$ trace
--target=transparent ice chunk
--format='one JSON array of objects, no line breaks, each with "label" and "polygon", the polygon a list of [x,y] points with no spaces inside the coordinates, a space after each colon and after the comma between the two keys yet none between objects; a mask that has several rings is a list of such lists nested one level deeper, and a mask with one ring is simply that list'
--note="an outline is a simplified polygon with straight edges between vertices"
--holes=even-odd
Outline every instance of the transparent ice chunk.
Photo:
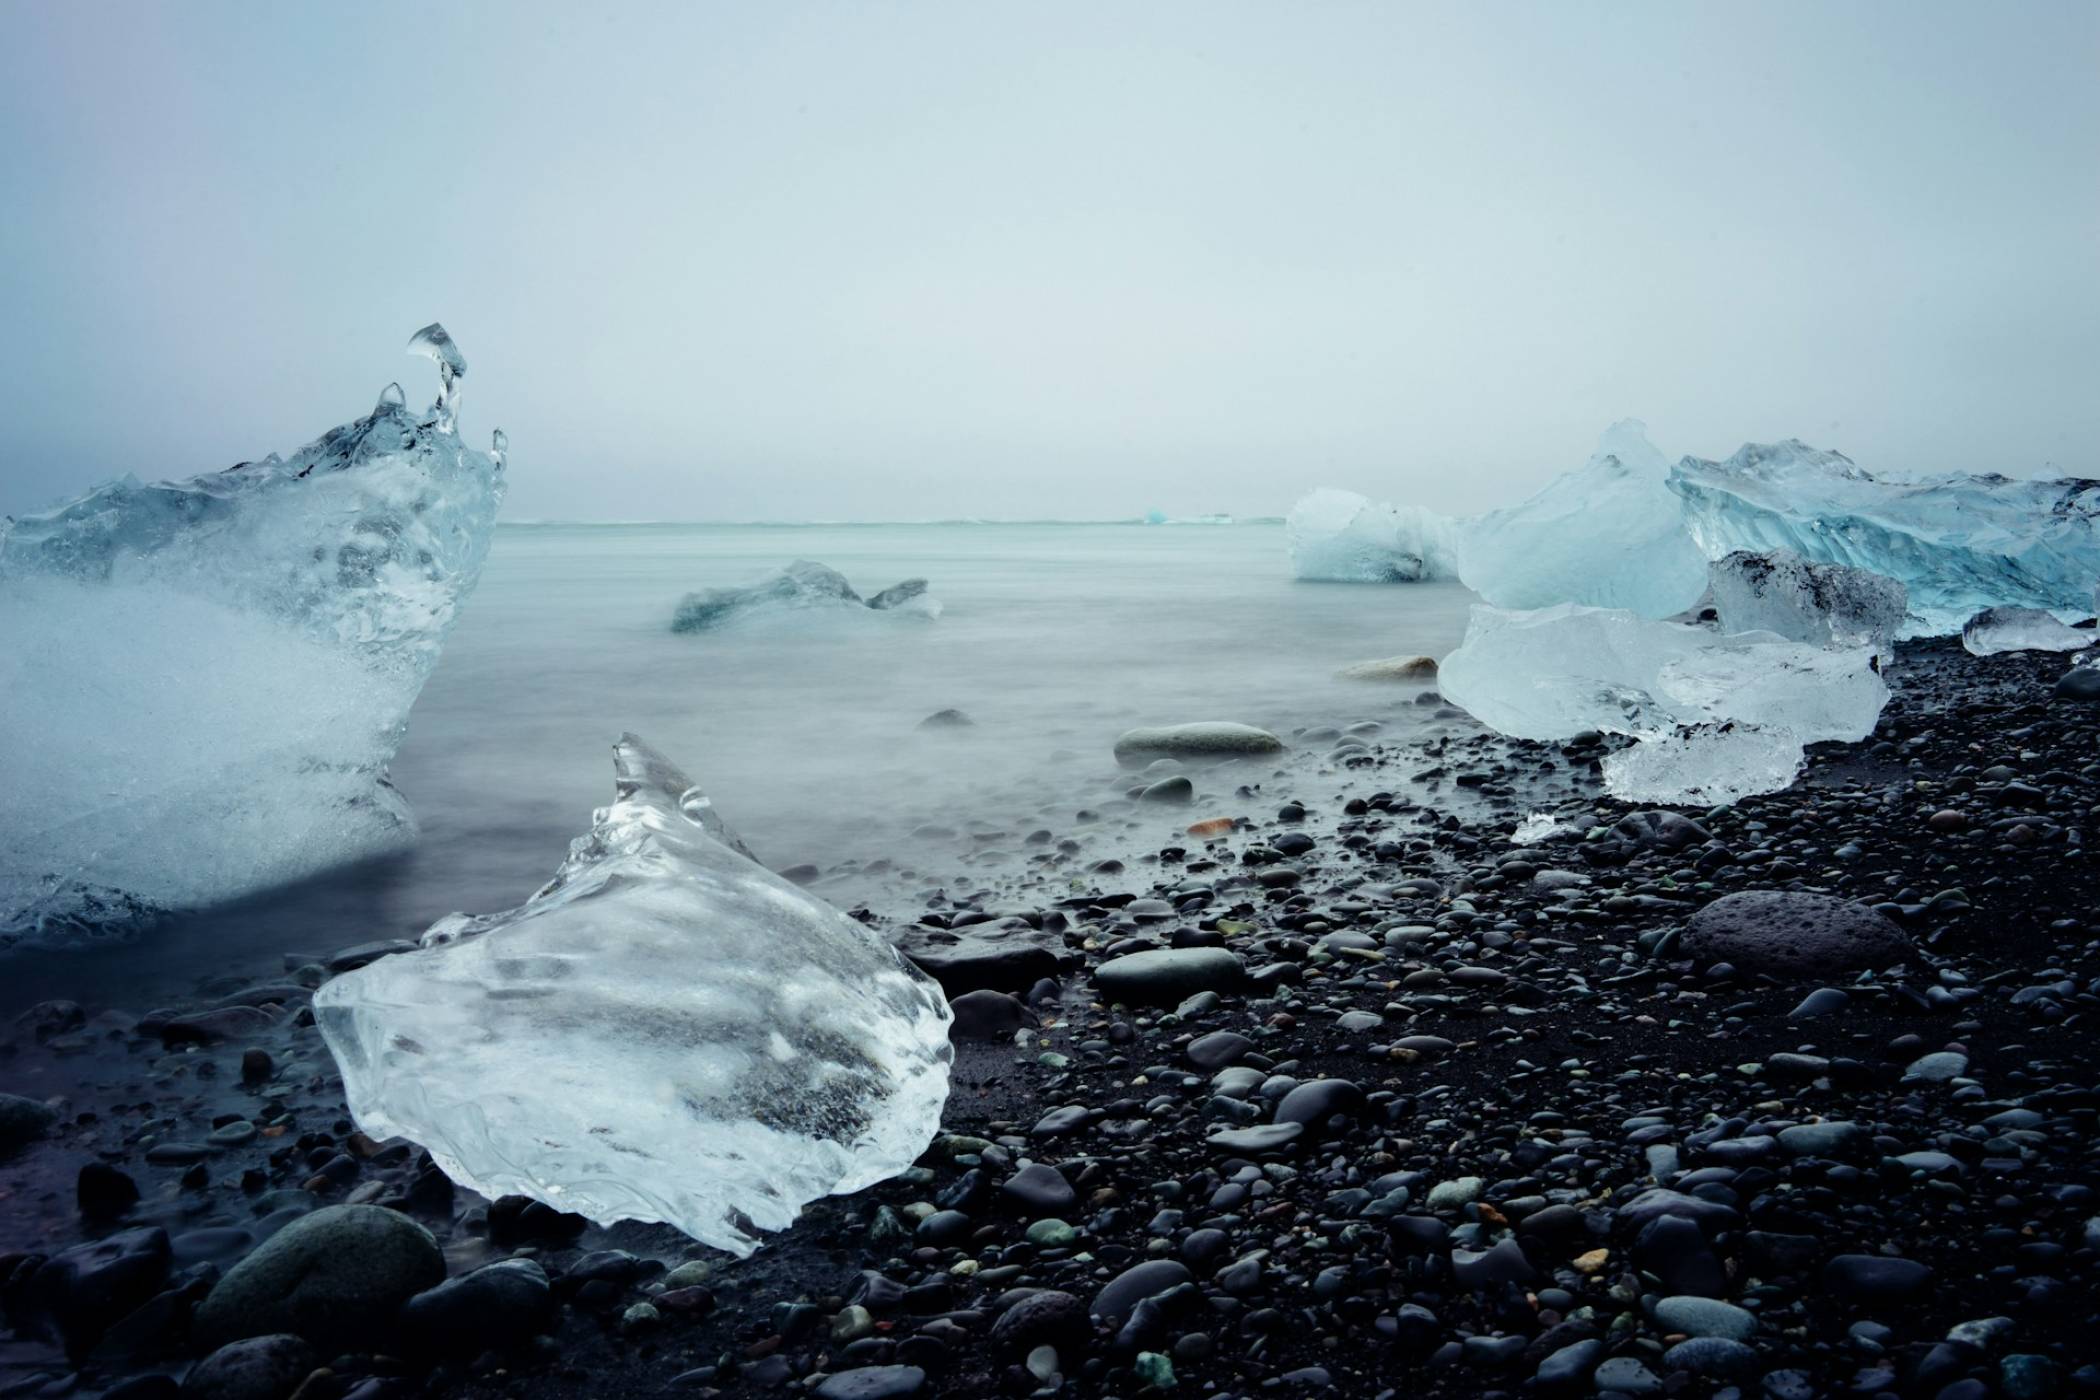
[{"label": "transparent ice chunk", "polygon": [[764,613],[842,610],[851,613],[873,610],[930,620],[939,617],[943,606],[928,593],[925,579],[907,579],[869,598],[863,598],[838,571],[815,561],[798,560],[748,585],[707,589],[686,595],[677,605],[671,626],[674,633],[708,631]]},{"label": "transparent ice chunk", "polygon": [[49,513],[0,522],[0,941],[70,941],[165,911],[209,904],[391,848],[413,836],[413,816],[385,777],[413,704],[484,561],[505,485],[499,461],[463,446],[438,404],[417,415],[392,385],[367,416],[333,430],[285,460],[272,457],[191,479],[149,485],[125,476]]},{"label": "transparent ice chunk", "polygon": [[1726,800],[1789,785],[1808,742],[1861,739],[1870,733],[1889,694],[1869,649],[1817,647],[1761,632],[1725,636],[1702,627],[1643,618],[1629,611],[1563,604],[1529,612],[1475,606],[1464,642],[1440,664],[1441,692],[1494,730],[1535,740],[1562,740],[1590,730],[1625,735],[1666,748],[1606,765],[1607,788],[1630,797],[1638,784],[1644,801],[1725,791]]},{"label": "transparent ice chunk", "polygon": [[1626,609],[1646,617],[1669,617],[1695,605],[1707,585],[1706,559],[1684,526],[1682,505],[1667,487],[1668,463],[1646,438],[1644,424],[1628,419],[1607,430],[1587,464],[1554,480],[1523,503],[1464,521],[1457,526],[1458,575],[1466,585],[1496,607],[1525,610],[1569,602],[1596,607]]},{"label": "transparent ice chunk", "polygon": [[1766,552],[1734,551],[1710,564],[1710,587],[1723,632],[1770,631],[1788,639],[1824,646],[1866,646],[1885,656],[1904,625],[1907,613],[1907,593],[1901,582],[1852,566],[1810,562],[1788,548]]},{"label": "transparent ice chunk", "polygon": [[440,921],[416,951],[390,956],[325,984],[314,998],[316,1020],[340,1067],[353,1116],[368,1134],[412,1138],[454,1179],[490,1197],[516,1192],[597,1221],[666,1221],[705,1243],[746,1256],[756,1247],[755,1231],[784,1229],[811,1199],[861,1189],[909,1166],[935,1134],[948,1088],[950,1014],[937,986],[864,925],[749,859],[697,787],[631,734],[615,748],[616,795],[547,886],[508,913]]},{"label": "transparent ice chunk", "polygon": [[1968,621],[1962,629],[1963,646],[1969,653],[1980,656],[2027,650],[2058,652],[2077,651],[2100,644],[2100,634],[2091,629],[2072,628],[2051,613],[2040,609],[2013,607],[1997,607],[1982,611]]}]

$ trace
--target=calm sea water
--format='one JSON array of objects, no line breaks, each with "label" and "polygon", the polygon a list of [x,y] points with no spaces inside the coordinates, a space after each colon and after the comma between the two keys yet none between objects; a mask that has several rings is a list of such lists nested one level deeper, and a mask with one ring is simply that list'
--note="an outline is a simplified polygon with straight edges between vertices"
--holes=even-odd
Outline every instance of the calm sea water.
[{"label": "calm sea water", "polygon": [[[1188,526],[940,524],[824,526],[512,526],[500,530],[483,578],[416,709],[392,776],[416,809],[423,833],[414,850],[160,927],[122,947],[14,958],[4,997],[15,1006],[57,995],[141,1009],[209,978],[273,972],[286,950],[321,952],[375,938],[414,937],[445,912],[507,909],[538,888],[611,793],[610,745],[626,730],[643,736],[700,782],[754,850],[776,868],[815,863],[833,900],[900,906],[936,880],[949,882],[1008,835],[1046,825],[1062,833],[1080,807],[1113,801],[1130,783],[1110,756],[1115,736],[1133,725],[1225,718],[1290,732],[1365,719],[1410,723],[1412,691],[1333,678],[1350,661],[1417,652],[1440,656],[1459,641],[1471,595],[1457,585],[1353,586],[1293,582],[1280,524]],[[936,622],[864,611],[763,616],[721,632],[675,636],[667,626],[678,598],[693,589],[743,582],[799,557],[836,567],[864,594],[922,575],[946,610]],[[921,719],[952,707],[972,717],[967,730],[920,731]]]}]

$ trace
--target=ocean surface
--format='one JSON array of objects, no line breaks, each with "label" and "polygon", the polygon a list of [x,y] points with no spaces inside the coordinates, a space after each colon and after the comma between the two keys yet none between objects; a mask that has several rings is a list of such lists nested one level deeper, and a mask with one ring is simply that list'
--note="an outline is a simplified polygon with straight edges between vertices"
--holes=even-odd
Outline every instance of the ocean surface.
[{"label": "ocean surface", "polygon": [[[962,889],[1027,859],[1029,832],[1072,835],[1104,806],[1137,823],[1121,800],[1134,779],[1110,754],[1115,737],[1130,726],[1218,719],[1257,724],[1283,735],[1375,719],[1397,737],[1420,713],[1413,688],[1334,678],[1350,662],[1416,652],[1440,657],[1459,641],[1472,596],[1458,584],[1336,585],[1293,581],[1281,525],[957,524],[836,526],[522,525],[500,528],[485,573],[416,708],[392,774],[422,826],[413,849],[218,909],[167,922],[123,944],[73,952],[27,951],[10,959],[3,1001],[15,1007],[58,996],[139,1010],[215,978],[275,973],[287,953],[322,954],[367,940],[414,937],[443,913],[511,908],[543,883],[612,792],[611,745],[627,730],[643,737],[700,783],[754,851],[772,867],[817,866],[817,889],[836,902],[902,914],[932,888]],[[853,609],[764,614],[711,633],[675,635],[668,626],[679,597],[698,588],[743,583],[798,558],[841,570],[863,595],[920,576],[945,607],[938,620]],[[1198,807],[1142,814],[1163,844],[1197,816],[1227,814],[1234,778],[1204,775]],[[926,716],[952,707],[971,718],[965,729],[920,729]],[[1310,762],[1325,743],[1299,746]]]}]

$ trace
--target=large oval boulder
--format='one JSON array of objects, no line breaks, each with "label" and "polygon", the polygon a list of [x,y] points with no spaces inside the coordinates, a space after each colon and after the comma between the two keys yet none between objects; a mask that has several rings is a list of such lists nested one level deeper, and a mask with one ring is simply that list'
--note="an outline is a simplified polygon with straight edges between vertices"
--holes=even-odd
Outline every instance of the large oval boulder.
[{"label": "large oval boulder", "polygon": [[320,1209],[287,1225],[220,1279],[196,1311],[194,1331],[208,1345],[270,1334],[296,1334],[329,1355],[385,1341],[397,1310],[410,1298],[443,1282],[446,1271],[443,1255],[429,1231],[401,1213],[371,1205],[343,1205]]},{"label": "large oval boulder", "polygon": [[1136,728],[1125,732],[1116,741],[1114,751],[1117,760],[1126,766],[1140,766],[1162,757],[1204,760],[1216,760],[1259,757],[1283,752],[1285,743],[1271,732],[1248,725],[1228,722],[1200,722],[1166,726]]},{"label": "large oval boulder", "polygon": [[1681,944],[1683,953],[1703,963],[1726,962],[1746,971],[1822,977],[1902,963],[1910,951],[1909,941],[1899,928],[1873,908],[1833,897],[1797,891],[1753,891],[1728,895],[1709,904],[1693,915]]}]

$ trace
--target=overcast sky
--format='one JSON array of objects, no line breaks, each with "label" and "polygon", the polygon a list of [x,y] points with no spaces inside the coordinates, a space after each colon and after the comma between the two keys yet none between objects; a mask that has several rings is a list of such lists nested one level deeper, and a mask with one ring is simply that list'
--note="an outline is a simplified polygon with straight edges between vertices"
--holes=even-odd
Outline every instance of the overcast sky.
[{"label": "overcast sky", "polygon": [[400,351],[416,326],[441,318],[471,362],[462,421],[476,438],[501,425],[512,440],[511,518],[882,519],[1280,512],[1323,483],[1454,510],[1501,503],[1580,461],[1611,420],[1640,416],[1671,456],[1796,435],[1879,469],[2100,472],[2100,4],[1488,5],[1150,3],[213,5],[0,1],[0,511],[33,510],[115,472],[180,476],[295,446],[364,411],[391,378],[426,402],[435,374]]}]

